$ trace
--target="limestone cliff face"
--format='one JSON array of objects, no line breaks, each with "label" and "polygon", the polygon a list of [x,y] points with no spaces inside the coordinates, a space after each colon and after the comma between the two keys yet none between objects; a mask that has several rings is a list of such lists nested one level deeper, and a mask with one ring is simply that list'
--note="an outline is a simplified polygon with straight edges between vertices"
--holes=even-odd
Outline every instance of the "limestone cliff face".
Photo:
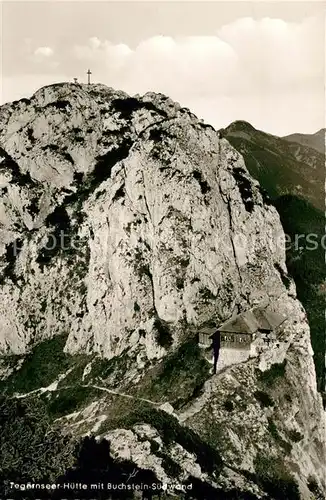
[{"label": "limestone cliff face", "polygon": [[[101,85],[58,84],[41,89],[31,98],[3,106],[0,110],[0,187],[1,193],[0,216],[0,349],[2,353],[22,354],[42,340],[65,333],[69,334],[65,349],[69,353],[99,353],[102,357],[111,358],[127,351],[136,355],[140,364],[161,359],[187,336],[188,328],[211,321],[219,323],[252,306],[267,303],[288,318],[278,344],[223,378],[205,390],[194,411],[189,407],[179,418],[203,434],[209,423],[203,412],[213,394],[245,385],[250,394],[257,385],[255,370],[265,370],[286,360],[297,403],[288,403],[286,417],[294,429],[300,428],[306,437],[296,451],[297,475],[303,474],[302,491],[309,499],[305,482],[310,474],[322,481],[322,458],[316,449],[320,446],[322,409],[316,387],[308,327],[304,310],[295,297],[295,285],[287,276],[282,228],[275,208],[268,204],[257,183],[249,176],[241,156],[209,126],[163,95],[150,93],[134,98]],[[225,428],[232,445],[225,453],[226,458],[251,471],[255,454],[247,443],[248,435],[230,416]],[[249,416],[251,428],[257,429],[257,441],[265,434],[258,431],[268,420],[257,402]],[[215,406],[209,416],[219,423],[227,418],[224,410]]]},{"label": "limestone cliff face", "polygon": [[128,346],[142,344],[149,357],[162,356],[163,352],[156,340],[154,324],[158,319],[174,327],[171,341],[178,341],[178,329],[184,322],[198,324],[213,318],[218,322],[228,318],[236,308],[240,310],[267,298],[273,300],[285,292],[277,266],[285,269],[282,243],[273,248],[282,231],[275,208],[264,205],[259,189],[248,175],[242,159],[225,140],[219,140],[215,131],[199,122],[193,115],[163,96],[149,93],[137,100],[102,86],[59,85],[41,89],[31,100],[1,107],[2,176],[1,237],[2,267],[4,276],[1,291],[1,349],[23,352],[29,343],[66,331],[70,332],[66,348],[73,352],[87,348],[111,358]]}]

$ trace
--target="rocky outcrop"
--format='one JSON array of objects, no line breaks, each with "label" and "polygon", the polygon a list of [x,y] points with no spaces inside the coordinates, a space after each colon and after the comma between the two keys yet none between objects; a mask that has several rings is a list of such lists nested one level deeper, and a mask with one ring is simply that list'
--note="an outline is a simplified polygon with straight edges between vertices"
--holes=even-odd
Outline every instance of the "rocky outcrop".
[{"label": "rocky outcrop", "polygon": [[176,341],[182,324],[199,324],[213,318],[217,321],[225,320],[235,308],[241,309],[268,297],[272,300],[282,292],[282,282],[273,264],[284,265],[283,247],[270,248],[283,233],[275,210],[264,205],[258,188],[248,175],[241,157],[209,127],[205,127],[193,116],[163,96],[147,94],[141,99],[131,98],[101,86],[86,87],[63,85],[41,89],[28,104],[24,101],[2,110],[2,130],[0,138],[3,148],[2,175],[7,181],[3,187],[2,210],[2,263],[3,267],[1,349],[21,353],[29,343],[68,330],[67,350],[74,352],[83,349],[97,351],[109,358],[134,345],[142,344],[148,357],[161,357],[165,347]]},{"label": "rocky outcrop", "polygon": [[[307,482],[310,475],[322,483],[322,406],[317,393],[308,326],[303,308],[295,297],[295,287],[286,270],[283,232],[276,209],[265,202],[258,183],[251,178],[239,153],[211,127],[204,124],[186,109],[162,95],[150,93],[132,97],[101,85],[58,84],[41,89],[31,97],[0,108],[0,187],[1,191],[0,222],[1,283],[0,294],[0,349],[3,354],[24,354],[34,345],[57,335],[67,334],[65,352],[72,354],[97,354],[106,359],[127,355],[137,360],[137,366],[123,374],[131,383],[144,377],[149,362],[153,366],[187,338],[190,330],[208,322],[221,323],[232,315],[264,302],[288,318],[278,344],[256,358],[212,379],[200,397],[180,412],[181,421],[210,440],[209,431],[217,426],[223,427],[223,438],[230,446],[223,450],[223,458],[234,475],[255,474],[255,465],[267,434],[271,432],[270,413],[253,395],[258,390],[260,373],[286,361],[286,377],[292,389],[291,402],[287,401],[285,388],[273,396],[279,403],[275,418],[285,433],[299,429],[303,437],[293,448],[288,462],[292,467],[304,498],[308,498]],[[139,438],[139,428],[109,430],[115,453],[134,459],[139,466],[151,464],[158,474],[161,466]],[[177,462],[187,464],[188,474],[205,480],[189,452],[176,442],[171,452]],[[236,399],[238,389],[243,392],[239,400],[247,400],[245,421],[240,410],[233,413],[218,403],[230,394]],[[100,420],[83,425],[87,432],[96,425],[94,433],[105,419],[101,407]],[[280,441],[270,445],[270,456],[280,457]],[[124,442],[123,451],[119,447],[119,439]],[[188,411],[195,404],[198,411]],[[261,486],[249,489],[257,492]]]}]

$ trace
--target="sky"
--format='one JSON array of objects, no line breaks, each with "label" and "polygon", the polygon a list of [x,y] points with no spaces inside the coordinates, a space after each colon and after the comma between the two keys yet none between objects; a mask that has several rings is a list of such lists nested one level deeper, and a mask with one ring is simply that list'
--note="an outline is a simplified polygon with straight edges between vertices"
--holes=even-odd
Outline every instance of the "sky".
[{"label": "sky", "polygon": [[165,93],[218,129],[236,120],[246,120],[259,129],[281,136],[296,132],[313,133],[325,126],[325,3],[321,1],[312,2],[222,1],[209,2],[109,1],[7,1],[1,3],[1,82],[0,103],[30,96],[40,87],[56,82],[71,81],[76,77],[82,82],[87,82],[86,70],[90,67],[93,80],[132,94],[154,91]]}]

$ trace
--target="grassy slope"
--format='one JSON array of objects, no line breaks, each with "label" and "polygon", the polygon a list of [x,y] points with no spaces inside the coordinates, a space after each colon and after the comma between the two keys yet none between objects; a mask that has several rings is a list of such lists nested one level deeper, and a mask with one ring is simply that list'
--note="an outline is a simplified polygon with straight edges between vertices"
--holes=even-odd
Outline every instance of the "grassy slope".
[{"label": "grassy slope", "polygon": [[[325,220],[323,211],[324,201],[324,155],[315,156],[317,163],[315,169],[308,164],[298,162],[294,154],[295,148],[284,140],[256,130],[248,124],[237,122],[221,132],[229,141],[244,157],[246,165],[252,176],[257,179],[270,196],[279,213],[286,234],[290,235],[292,242],[298,234],[307,235],[313,233],[317,235],[316,240],[320,242],[316,249],[310,249],[312,245],[307,244],[306,238],[301,239],[301,250],[292,246],[287,253],[287,267],[296,282],[298,297],[307,311],[311,332],[311,336],[319,390],[323,391],[325,386],[325,369],[324,365],[325,347],[325,296],[323,290],[323,285],[326,276],[324,251],[320,244],[322,238],[325,232]],[[305,153],[313,155],[317,154],[306,148]],[[299,192],[297,188],[299,184],[302,188]]]}]

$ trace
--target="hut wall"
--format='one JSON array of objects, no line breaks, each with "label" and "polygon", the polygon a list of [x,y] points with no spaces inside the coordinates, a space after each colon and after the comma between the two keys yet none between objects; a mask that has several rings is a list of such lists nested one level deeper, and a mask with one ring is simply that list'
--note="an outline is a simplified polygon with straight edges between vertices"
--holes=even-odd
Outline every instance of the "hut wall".
[{"label": "hut wall", "polygon": [[225,332],[221,333],[221,347],[227,348],[240,349],[238,350],[249,349],[250,351],[250,347],[252,340],[252,336],[248,334],[244,334],[224,333]]},{"label": "hut wall", "polygon": [[217,367],[217,372],[228,366],[244,362],[248,360],[250,356],[250,348],[245,350],[242,349],[228,348],[221,347]]},{"label": "hut wall", "polygon": [[209,335],[205,334],[199,333],[198,341],[200,345],[207,347],[211,346],[212,342],[212,341],[209,337]]}]

